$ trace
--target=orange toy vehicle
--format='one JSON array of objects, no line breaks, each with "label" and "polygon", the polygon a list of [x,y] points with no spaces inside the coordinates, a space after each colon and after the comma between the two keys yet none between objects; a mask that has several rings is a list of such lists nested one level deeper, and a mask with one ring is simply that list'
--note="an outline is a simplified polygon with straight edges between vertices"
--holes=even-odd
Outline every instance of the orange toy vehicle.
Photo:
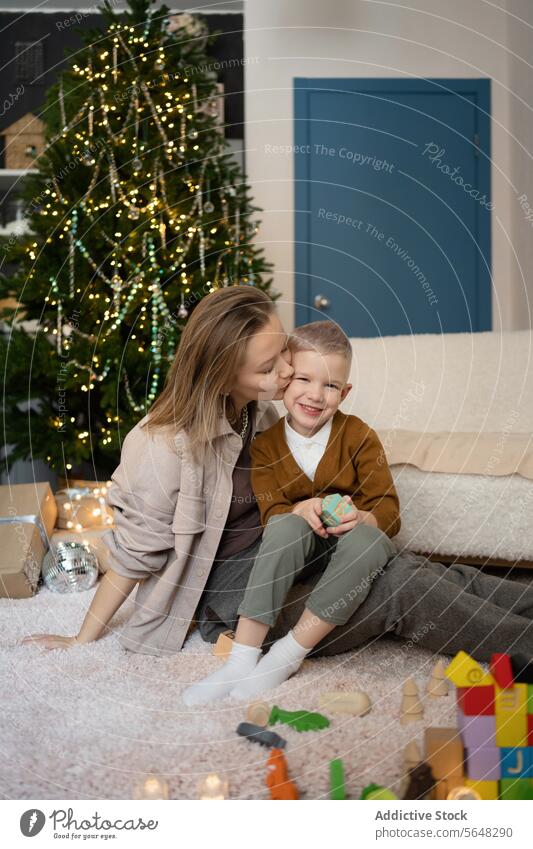
[{"label": "orange toy vehicle", "polygon": [[296,786],[288,777],[287,763],[284,755],[281,749],[273,748],[267,761],[267,774],[265,780],[267,787],[269,787],[271,800],[295,800],[299,799],[298,791]]}]

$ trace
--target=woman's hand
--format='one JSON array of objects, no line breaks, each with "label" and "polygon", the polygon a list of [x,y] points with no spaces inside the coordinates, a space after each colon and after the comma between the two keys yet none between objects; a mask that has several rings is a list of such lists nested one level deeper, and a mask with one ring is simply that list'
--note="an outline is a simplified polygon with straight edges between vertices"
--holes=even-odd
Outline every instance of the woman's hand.
[{"label": "woman's hand", "polygon": [[322,511],[322,499],[318,497],[309,499],[299,502],[293,506],[292,513],[300,516],[306,520],[312,529],[312,530],[325,539],[328,535],[320,518]]},{"label": "woman's hand", "polygon": [[35,644],[42,648],[50,650],[57,649],[65,650],[74,645],[79,645],[84,644],[75,636],[67,636],[47,634],[35,634],[24,637],[20,642],[20,644]]}]

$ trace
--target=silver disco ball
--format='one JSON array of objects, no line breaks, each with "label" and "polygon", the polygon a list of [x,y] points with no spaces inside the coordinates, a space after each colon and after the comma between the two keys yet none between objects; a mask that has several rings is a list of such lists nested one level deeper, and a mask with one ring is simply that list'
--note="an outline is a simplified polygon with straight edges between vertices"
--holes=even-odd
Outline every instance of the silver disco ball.
[{"label": "silver disco ball", "polygon": [[81,591],[90,589],[95,583],[98,577],[98,561],[96,555],[88,550],[82,543],[71,541],[63,541],[52,544],[44,558],[42,568],[42,574],[44,582],[49,589],[55,592],[64,593]]}]

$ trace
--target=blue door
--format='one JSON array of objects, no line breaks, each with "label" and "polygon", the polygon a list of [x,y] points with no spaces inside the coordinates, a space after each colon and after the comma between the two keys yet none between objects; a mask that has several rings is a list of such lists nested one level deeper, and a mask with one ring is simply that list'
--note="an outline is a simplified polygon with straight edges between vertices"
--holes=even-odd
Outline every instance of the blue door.
[{"label": "blue door", "polygon": [[349,336],[365,336],[491,330],[490,219],[490,81],[486,79],[444,79],[407,81],[395,79],[295,79],[295,96],[296,322],[300,324],[328,317],[339,323]]}]

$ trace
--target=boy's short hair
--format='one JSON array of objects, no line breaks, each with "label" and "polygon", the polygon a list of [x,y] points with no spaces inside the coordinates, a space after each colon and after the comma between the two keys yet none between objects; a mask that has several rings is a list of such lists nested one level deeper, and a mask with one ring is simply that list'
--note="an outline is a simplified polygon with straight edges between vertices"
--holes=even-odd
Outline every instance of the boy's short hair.
[{"label": "boy's short hair", "polygon": [[352,347],[349,339],[339,326],[331,320],[324,320],[309,323],[295,328],[289,335],[288,348],[293,352],[310,350],[323,354],[339,354],[345,357],[349,369],[352,359]]}]

